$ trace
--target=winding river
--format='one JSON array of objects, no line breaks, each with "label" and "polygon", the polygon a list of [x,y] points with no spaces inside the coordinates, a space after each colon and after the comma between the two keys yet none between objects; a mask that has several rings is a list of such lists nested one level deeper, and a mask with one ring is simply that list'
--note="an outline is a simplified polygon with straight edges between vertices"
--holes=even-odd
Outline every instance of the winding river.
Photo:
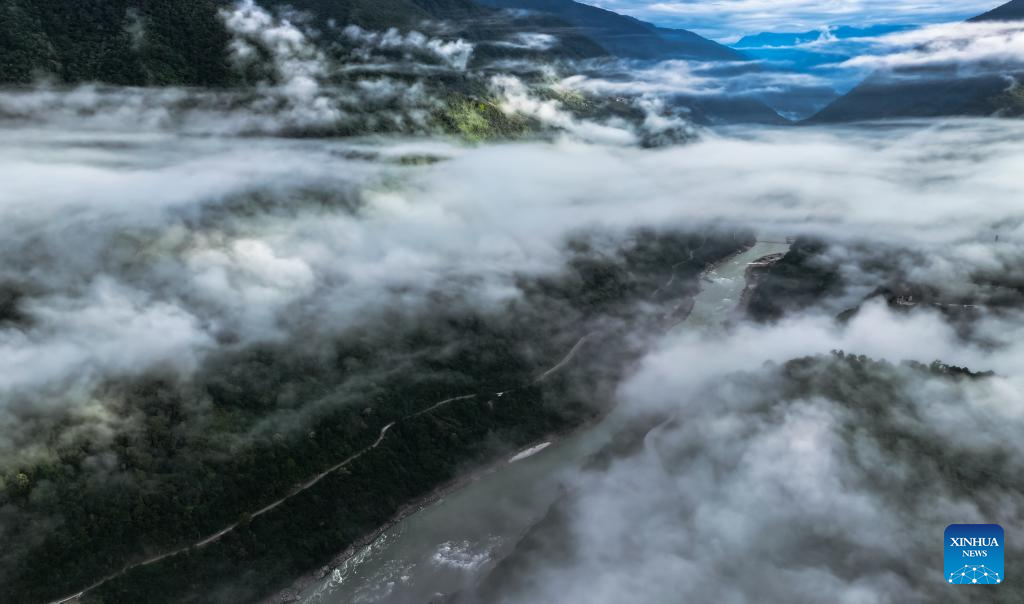
[{"label": "winding river", "polygon": [[[550,445],[545,442],[511,457],[508,461],[387,528],[372,542],[299,594],[301,602],[331,604],[426,604],[434,594],[453,593],[469,585],[512,550],[521,535],[540,519],[559,496],[564,476],[579,469],[588,458],[607,444],[618,429],[615,413],[601,422]],[[752,262],[767,255],[787,251],[788,244],[760,242],[748,250],[726,260],[706,273],[703,286],[688,319],[678,329],[719,329],[732,318],[746,284],[746,268]]]}]

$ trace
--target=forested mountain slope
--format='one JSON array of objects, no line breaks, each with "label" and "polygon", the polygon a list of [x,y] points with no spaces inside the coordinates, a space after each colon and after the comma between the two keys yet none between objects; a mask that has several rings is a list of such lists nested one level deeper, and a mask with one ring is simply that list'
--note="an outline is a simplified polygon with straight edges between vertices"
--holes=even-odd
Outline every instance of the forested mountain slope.
[{"label": "forested mountain slope", "polygon": [[[901,69],[890,73],[877,72],[807,121],[814,123],[830,123],[904,117],[973,116],[985,116],[998,113],[1017,114],[1024,108],[1019,95],[1010,83],[1020,73],[991,71],[967,75],[952,70],[948,75],[920,70]],[[990,21],[1015,20],[1024,18],[1024,0],[1016,0],[970,20],[974,23]]]},{"label": "forested mountain slope", "polygon": [[499,8],[534,11],[552,15],[571,25],[579,33],[595,41],[615,56],[648,60],[689,59],[725,61],[743,61],[748,60],[742,53],[686,30],[661,28],[634,18],[571,0],[479,0],[483,4]]},{"label": "forested mountain slope", "polygon": [[1016,20],[1024,18],[1024,0],[1012,0],[1012,1],[974,18],[970,19],[971,22],[986,21]]},{"label": "forested mountain slope", "polygon": [[[135,0],[0,0],[0,83],[28,83],[44,77],[65,83],[98,82],[121,85],[152,85],[226,86],[238,82],[227,61],[230,35],[217,12],[232,3],[215,0],[166,0],[159,2]],[[352,24],[371,30],[413,29],[429,22],[446,22],[452,36],[478,42],[499,40],[518,31],[538,29],[567,29],[564,23],[543,16],[514,21],[498,18],[497,11],[466,0],[265,0],[259,4],[268,8],[293,9],[309,14],[320,31],[325,33],[323,42],[329,44],[337,28]],[[598,43],[569,31],[562,31],[559,44],[547,53],[557,57],[582,58],[608,54]],[[495,48],[480,48],[482,57],[494,56]],[[504,54],[514,54],[514,50],[504,49]]]},{"label": "forested mountain slope", "polygon": [[213,0],[167,0],[155,3],[138,0],[0,0],[0,82],[27,83],[39,77],[51,77],[63,82],[98,81],[115,84],[154,85],[177,84],[203,86],[228,84],[231,77],[227,62],[227,47],[230,37],[217,14],[219,4]]},{"label": "forested mountain slope", "polygon": [[[217,12],[232,3],[221,0],[166,0],[158,3],[141,0],[0,0],[0,83],[27,83],[43,77],[66,83],[93,81],[121,85],[156,85],[224,86],[237,83],[227,61],[230,36]],[[555,36],[558,42],[542,49],[547,57],[576,59],[612,55],[627,58],[652,59],[746,60],[743,54],[687,31],[664,29],[612,12],[565,0],[400,0],[266,0],[260,3],[268,8],[294,9],[310,16],[328,44],[339,28],[351,24],[370,30],[411,29],[443,22],[448,36],[458,36],[479,44],[477,55],[482,59],[521,54],[537,56],[537,49],[517,49],[502,42],[519,34],[538,33]],[[524,9],[531,12],[511,17],[502,8]]]}]

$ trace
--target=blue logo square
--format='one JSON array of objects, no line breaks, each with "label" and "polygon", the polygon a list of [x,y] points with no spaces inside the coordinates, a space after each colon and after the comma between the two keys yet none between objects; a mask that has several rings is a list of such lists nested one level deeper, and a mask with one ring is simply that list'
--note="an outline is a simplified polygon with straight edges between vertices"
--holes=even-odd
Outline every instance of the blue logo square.
[{"label": "blue logo square", "polygon": [[948,526],[945,532],[944,561],[945,579],[947,583],[961,585],[987,585],[1003,583],[1004,578],[1004,529],[998,525],[990,524],[957,524]]}]

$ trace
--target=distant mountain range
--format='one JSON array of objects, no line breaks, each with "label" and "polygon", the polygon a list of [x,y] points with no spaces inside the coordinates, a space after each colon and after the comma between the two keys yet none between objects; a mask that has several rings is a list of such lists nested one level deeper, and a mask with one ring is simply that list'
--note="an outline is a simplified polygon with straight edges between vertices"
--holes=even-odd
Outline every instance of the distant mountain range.
[{"label": "distant mountain range", "polygon": [[[377,32],[393,27],[403,30],[444,23],[445,37],[461,37],[475,44],[474,60],[481,64],[500,59],[567,60],[613,58],[640,61],[686,60],[733,64],[723,78],[766,69],[758,61],[799,70],[844,60],[843,49],[804,47],[825,36],[841,41],[875,37],[899,30],[906,26],[844,27],[821,31],[758,34],[744,37],[731,48],[688,31],[661,27],[573,0],[260,0],[269,9],[294,9],[306,15],[321,34],[320,42],[329,46],[343,25],[354,24]],[[42,77],[63,83],[95,82],[136,86],[167,86],[230,87],[246,84],[245,78],[230,67],[228,51],[231,37],[217,13],[232,3],[221,0],[0,0],[0,84],[27,84]],[[1018,89],[1008,90],[1008,74],[941,77],[904,72],[874,74],[809,119],[811,124],[887,118],[1015,113],[1024,108],[1024,97]],[[741,91],[717,95],[678,95],[671,101],[689,106],[698,121],[781,123],[785,122],[766,102],[791,115],[805,115],[828,102],[835,93],[825,87],[751,98]],[[1014,0],[971,21],[1024,20],[1024,0]],[[524,36],[538,34],[553,43],[533,45],[508,43]]]},{"label": "distant mountain range", "polygon": [[[561,41],[569,34],[583,37],[600,46],[607,56],[626,60],[647,61],[683,60],[734,64],[726,77],[733,76],[742,71],[757,71],[762,68],[743,53],[686,30],[664,28],[607,10],[572,0],[478,0],[481,4],[513,14],[518,18],[543,16],[559,21],[564,27],[551,30],[534,30],[558,36]],[[678,94],[669,100],[673,103],[686,106],[694,120],[700,123],[748,123],[781,124],[789,122],[762,100],[737,94],[693,95]]]},{"label": "distant mountain range", "polygon": [[745,36],[731,46],[749,57],[778,65],[802,70],[847,60],[856,54],[856,50],[866,45],[870,39],[904,30],[911,29],[912,25],[877,25],[863,28],[844,26],[801,32],[766,32]]},{"label": "distant mountain range", "polygon": [[[903,69],[890,73],[876,73],[809,119],[808,123],[828,123],[858,121],[892,118],[953,116],[985,116],[997,113],[1019,113],[1022,105],[1019,89],[1011,87],[1012,79],[1019,79],[1022,74],[1010,72],[968,76],[948,75]],[[971,22],[1024,20],[1024,0],[1014,0],[1006,4],[970,20]]]},{"label": "distant mountain range", "polygon": [[840,26],[824,29],[820,29],[801,32],[765,32],[744,36],[733,45],[736,48],[750,48],[791,47],[816,41],[824,37],[830,37],[835,39],[868,38],[891,33],[912,27],[907,25],[876,25],[867,27]]}]

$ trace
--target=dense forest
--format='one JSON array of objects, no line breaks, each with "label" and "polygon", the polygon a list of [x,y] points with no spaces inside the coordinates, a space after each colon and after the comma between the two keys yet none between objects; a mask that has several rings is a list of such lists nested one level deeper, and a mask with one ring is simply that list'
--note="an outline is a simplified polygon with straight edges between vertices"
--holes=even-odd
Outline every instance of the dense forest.
[{"label": "dense forest", "polygon": [[[917,308],[927,308],[941,313],[963,338],[976,338],[975,323],[983,309],[992,312],[1012,312],[1024,302],[1024,282],[1014,276],[994,271],[978,271],[970,276],[971,288],[947,288],[941,283],[929,282],[914,273],[914,267],[928,261],[922,254],[902,247],[858,242],[827,241],[813,237],[797,238],[784,258],[755,274],[757,286],[751,291],[746,313],[756,321],[769,322],[813,308],[827,308],[826,301],[838,302],[842,305],[831,309],[839,320],[844,322],[856,317],[865,303],[880,301],[896,312],[909,312]],[[849,275],[857,275],[861,281],[855,289]]]},{"label": "dense forest", "polygon": [[[667,327],[665,310],[695,294],[702,269],[750,242],[750,234],[708,236],[643,230],[608,253],[604,244],[583,236],[568,243],[566,267],[546,277],[520,279],[521,299],[504,308],[484,313],[439,293],[435,304],[412,317],[386,313],[330,338],[315,332],[295,336],[306,345],[268,344],[221,353],[188,380],[157,372],[138,379],[108,381],[93,395],[124,420],[114,435],[73,430],[80,418],[38,423],[26,437],[50,451],[47,463],[7,469],[0,501],[8,546],[1,555],[0,601],[40,602],[76,591],[121,568],[160,553],[186,546],[240,520],[241,527],[215,543],[131,572],[88,594],[87,602],[241,602],[263,595],[298,574],[322,563],[395,513],[401,506],[480,463],[592,418],[608,405],[617,378],[639,351],[635,335],[660,333]],[[248,514],[290,492],[296,485],[374,443],[385,425],[398,422],[377,448],[275,510],[250,521]],[[538,383],[535,378],[558,363],[585,335],[588,339],[564,370]],[[439,401],[466,394],[475,396],[414,416]],[[238,577],[242,583],[217,592],[223,577]]]},{"label": "dense forest", "polygon": [[1,0],[0,10],[0,82],[29,83],[39,78],[52,77],[61,82],[97,81],[123,85],[158,85],[223,86],[233,81],[227,58],[229,35],[218,16],[220,4],[215,0],[176,0],[165,2],[151,2],[143,0],[86,0],[75,2],[59,0]]},{"label": "dense forest", "polygon": [[759,278],[757,288],[752,292],[747,309],[750,316],[759,321],[777,320],[787,313],[808,308],[826,296],[837,293],[842,286],[838,265],[825,256],[828,247],[825,242],[811,238],[798,238],[789,251],[782,259],[774,264]]}]

